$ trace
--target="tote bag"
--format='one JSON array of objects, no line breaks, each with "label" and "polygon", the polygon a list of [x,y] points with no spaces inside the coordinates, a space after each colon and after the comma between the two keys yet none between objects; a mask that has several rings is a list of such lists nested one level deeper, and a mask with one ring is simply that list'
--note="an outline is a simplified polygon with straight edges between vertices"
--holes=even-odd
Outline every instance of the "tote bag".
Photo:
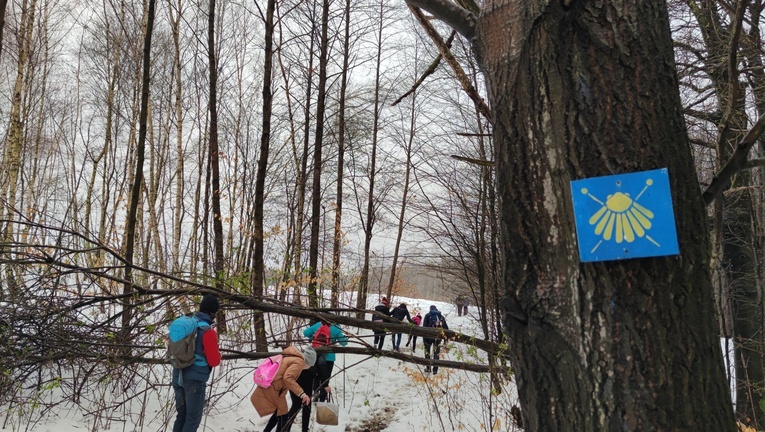
[{"label": "tote bag", "polygon": [[339,405],[332,403],[331,394],[328,397],[327,402],[316,402],[316,423],[323,425],[338,425],[339,419]]}]

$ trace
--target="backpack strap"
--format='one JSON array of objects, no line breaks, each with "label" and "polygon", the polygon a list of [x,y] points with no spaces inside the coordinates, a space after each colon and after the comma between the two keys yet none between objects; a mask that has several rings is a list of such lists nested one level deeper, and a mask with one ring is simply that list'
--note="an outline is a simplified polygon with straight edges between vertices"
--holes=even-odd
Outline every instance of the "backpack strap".
[{"label": "backpack strap", "polygon": [[206,358],[204,355],[204,349],[202,343],[202,338],[204,333],[212,327],[206,321],[199,320],[196,316],[192,317],[196,320],[197,324],[197,341],[195,353],[195,359],[194,366],[208,366]]}]

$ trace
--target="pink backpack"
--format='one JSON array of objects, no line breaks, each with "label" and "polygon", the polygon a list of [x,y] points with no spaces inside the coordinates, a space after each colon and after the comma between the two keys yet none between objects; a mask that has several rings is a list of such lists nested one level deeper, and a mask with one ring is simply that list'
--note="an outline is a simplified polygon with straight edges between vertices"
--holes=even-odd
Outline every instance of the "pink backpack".
[{"label": "pink backpack", "polygon": [[265,359],[255,370],[253,374],[253,379],[255,384],[260,387],[267,388],[271,385],[279,369],[283,356],[280,354]]}]

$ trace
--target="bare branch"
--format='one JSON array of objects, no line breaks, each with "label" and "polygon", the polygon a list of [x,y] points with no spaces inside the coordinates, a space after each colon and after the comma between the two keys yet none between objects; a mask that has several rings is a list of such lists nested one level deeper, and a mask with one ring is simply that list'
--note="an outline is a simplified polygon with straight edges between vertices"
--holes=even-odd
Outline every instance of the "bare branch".
[{"label": "bare branch", "polygon": [[489,107],[472,84],[469,78],[441,36],[438,32],[427,19],[420,9],[412,5],[408,5],[410,9],[428,35],[433,40],[442,56],[450,66],[454,72],[463,89],[476,105],[478,109],[485,118],[490,119],[491,115]]},{"label": "bare branch", "polygon": [[473,38],[475,34],[476,22],[476,16],[472,13],[456,4],[448,0],[405,0],[408,5],[419,8],[428,12],[451,27],[465,37],[469,39]]},{"label": "bare branch", "polygon": [[[399,103],[405,98],[416,91],[419,87],[424,81],[427,77],[434,73],[441,60],[443,57],[440,53],[433,61],[429,66],[423,73],[419,79],[413,84],[409,91],[408,91],[391,104],[391,106],[395,106]],[[456,31],[453,31],[449,37],[446,42],[447,47],[451,48],[451,44],[456,34]]]},{"label": "bare branch", "polygon": [[724,190],[729,184],[733,176],[741,169],[747,168],[748,158],[748,153],[757,140],[765,131],[765,115],[762,115],[756,122],[745,136],[738,144],[734,152],[717,175],[716,174],[712,181],[703,194],[704,201],[706,205],[711,204],[715,199],[721,195]]}]

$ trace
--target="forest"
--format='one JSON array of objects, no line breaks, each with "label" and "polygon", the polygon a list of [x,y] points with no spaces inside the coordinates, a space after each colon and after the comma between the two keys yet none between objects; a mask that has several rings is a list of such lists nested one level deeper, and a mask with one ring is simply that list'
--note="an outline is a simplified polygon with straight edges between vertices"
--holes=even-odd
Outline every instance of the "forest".
[{"label": "forest", "polygon": [[[216,294],[224,305],[216,320],[227,360],[255,360],[267,356],[270,348],[299,342],[305,319],[331,319],[347,327],[431,335],[434,330],[368,321],[370,299],[385,295],[446,301],[465,294],[477,311],[478,335],[447,331],[445,338],[481,352],[480,362],[461,361],[441,364],[488,377],[492,399],[510,384],[517,388],[516,427],[531,431],[704,430],[765,431],[765,354],[763,296],[765,121],[765,46],[760,35],[763,0],[606,0],[598,2],[571,0],[282,0],[143,0],[0,0],[0,406],[40,412],[40,392],[65,387],[63,403],[77,404],[82,395],[116,385],[132,388],[139,371],[164,367],[162,334],[173,317],[193,311],[202,294]],[[599,262],[580,261],[570,181],[666,168],[680,249],[678,255]],[[336,349],[341,352],[422,361],[363,344]],[[733,404],[720,338],[734,349],[735,388]]]}]

